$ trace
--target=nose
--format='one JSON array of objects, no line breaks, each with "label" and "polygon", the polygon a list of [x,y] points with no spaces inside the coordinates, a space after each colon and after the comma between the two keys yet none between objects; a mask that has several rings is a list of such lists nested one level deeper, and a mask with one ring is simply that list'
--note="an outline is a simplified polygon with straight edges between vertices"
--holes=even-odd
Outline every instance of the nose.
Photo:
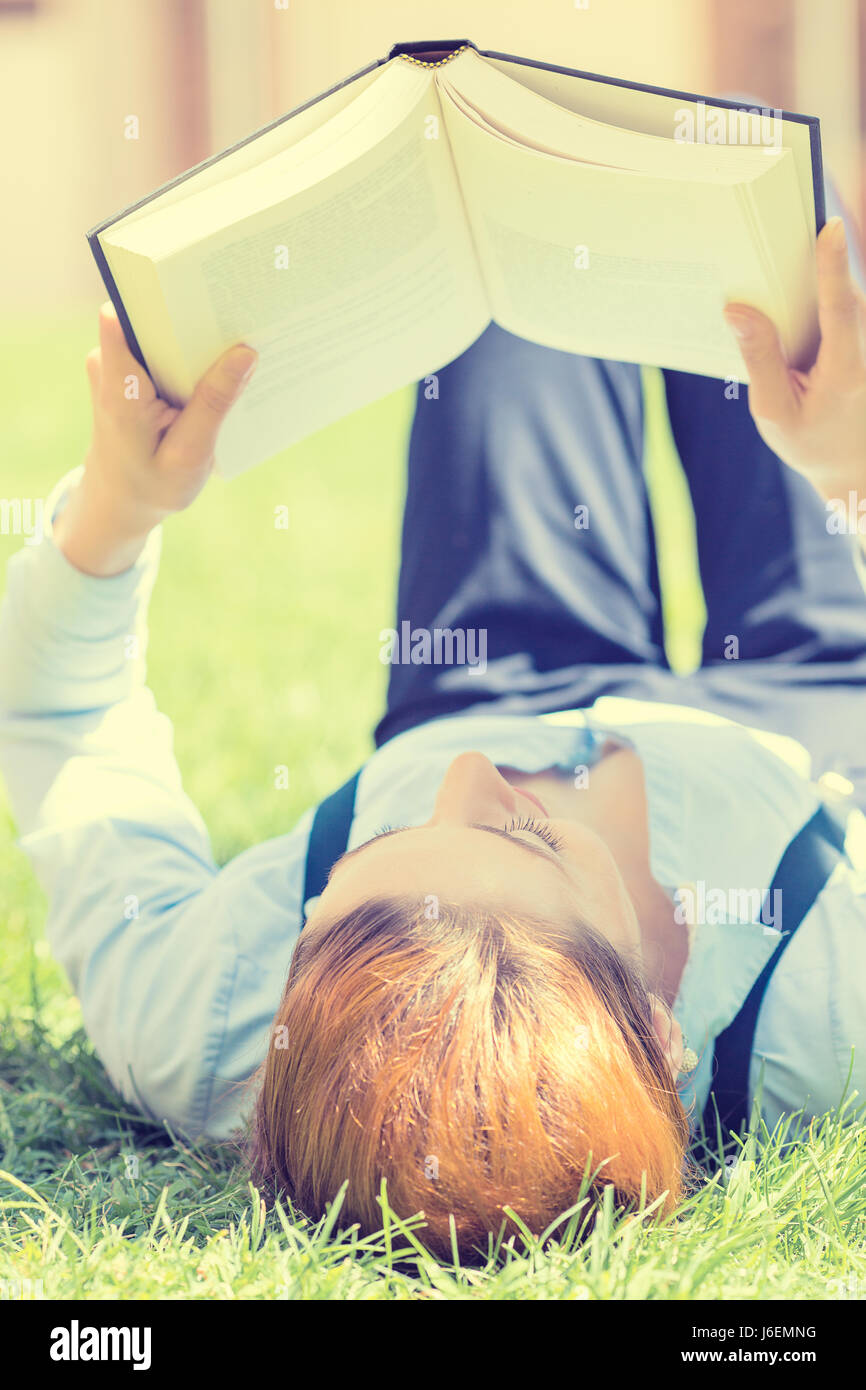
[{"label": "nose", "polygon": [[437,796],[431,823],[435,824],[452,823],[467,824],[480,823],[498,825],[519,811],[519,796],[488,758],[477,751],[460,754],[449,766]]}]

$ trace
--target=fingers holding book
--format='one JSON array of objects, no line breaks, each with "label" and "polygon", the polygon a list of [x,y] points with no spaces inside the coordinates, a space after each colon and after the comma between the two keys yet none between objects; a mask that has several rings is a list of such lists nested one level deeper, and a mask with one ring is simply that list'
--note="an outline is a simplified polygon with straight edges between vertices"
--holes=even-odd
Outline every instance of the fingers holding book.
[{"label": "fingers holding book", "polygon": [[725,318],[737,337],[749,374],[749,405],[755,424],[768,446],[787,464],[805,475],[828,501],[866,491],[866,300],[854,282],[849,267],[844,223],[841,218],[831,218],[822,230],[816,243],[816,261],[820,344],[815,362],[808,371],[794,370],[786,361],[775,325],[763,314],[748,305],[726,305]]},{"label": "fingers holding book", "polygon": [[198,382],[188,403],[180,413],[170,432],[170,449],[181,457],[197,460],[204,456],[212,458],[220,428],[229,411],[248,383],[257,364],[258,356],[254,349],[245,345],[239,345],[231,348],[218,359]]},{"label": "fingers holding book", "polygon": [[71,563],[82,571],[101,578],[117,574],[134,564],[152,530],[170,513],[187,508],[203,487],[211,471],[218,431],[249,379],[258,359],[254,350],[243,345],[230,348],[206,371],[182,410],[159,397],[150,378],[129,351],[120,322],[111,304],[103,305],[99,318],[99,346],[89,353],[85,363],[92,397],[93,433],[82,476],[55,528],[54,539]]},{"label": "fingers holding book", "polygon": [[170,454],[179,466],[196,466],[213,452],[220,426],[250,378],[258,360],[255,350],[245,345],[233,346],[220,356],[198,382],[187,405],[181,409],[159,397],[151,379],[130,352],[123,330],[113,305],[106,301],[99,312],[99,347],[89,354],[86,363],[95,409],[121,425],[130,437],[137,432],[154,452]]}]

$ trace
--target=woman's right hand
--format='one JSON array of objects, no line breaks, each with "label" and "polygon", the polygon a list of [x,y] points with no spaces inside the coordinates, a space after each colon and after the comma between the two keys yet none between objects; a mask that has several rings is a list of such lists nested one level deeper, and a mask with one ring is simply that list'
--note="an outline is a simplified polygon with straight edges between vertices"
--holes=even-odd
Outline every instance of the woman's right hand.
[{"label": "woman's right hand", "polygon": [[241,345],[227,350],[202,377],[184,409],[175,408],[159,397],[148,375],[130,353],[113,307],[106,303],[99,313],[100,346],[89,354],[86,363],[93,404],[93,438],[85,460],[84,474],[53,527],[53,540],[73,566],[88,574],[105,577],[127,570],[138,557],[150,532],[167,516],[190,505],[210,475],[219,428],[252,374],[258,356],[252,348]]},{"label": "woman's right hand", "polygon": [[747,305],[726,305],[725,318],[738,337],[740,349],[749,372],[749,408],[761,437],[784,462],[808,478],[826,500],[839,498],[847,504],[849,492],[866,499],[866,299],[854,283],[849,269],[844,223],[838,216],[829,220],[818,237],[816,249],[819,323],[821,339],[816,361],[807,373],[791,369],[785,360],[774,324],[763,314]]}]

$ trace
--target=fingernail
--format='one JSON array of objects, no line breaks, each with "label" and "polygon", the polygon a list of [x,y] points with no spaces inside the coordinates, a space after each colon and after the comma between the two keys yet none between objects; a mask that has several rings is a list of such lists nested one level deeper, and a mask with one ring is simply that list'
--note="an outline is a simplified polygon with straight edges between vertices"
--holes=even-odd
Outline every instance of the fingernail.
[{"label": "fingernail", "polygon": [[833,216],[825,225],[825,235],[831,246],[835,250],[840,251],[846,248],[846,234],[844,220],[839,216]]},{"label": "fingernail", "polygon": [[726,321],[737,336],[742,339],[746,340],[754,336],[756,326],[750,316],[733,311],[726,311],[725,316]]},{"label": "fingernail", "polygon": [[234,357],[233,366],[237,368],[239,384],[246,384],[253,372],[258,362],[258,355],[254,349],[245,346],[238,349]]}]

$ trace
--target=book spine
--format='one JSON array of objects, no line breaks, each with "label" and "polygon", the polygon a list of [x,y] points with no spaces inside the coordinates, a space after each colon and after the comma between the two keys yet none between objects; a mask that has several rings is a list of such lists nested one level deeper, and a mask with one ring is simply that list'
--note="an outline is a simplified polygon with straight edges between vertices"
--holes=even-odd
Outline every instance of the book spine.
[{"label": "book spine", "polygon": [[108,264],[96,232],[87,233],[88,243],[107,292],[122,327],[128,348],[133,356],[149,375],[151,375],[119,292],[116,282]]},{"label": "book spine", "polygon": [[[437,66],[455,56],[458,51],[470,47],[478,51],[477,47],[470,39],[429,41],[427,40],[394,44],[388,54],[388,60],[398,56],[403,56],[421,62],[426,66]],[[428,55],[427,60],[423,55]]]}]

